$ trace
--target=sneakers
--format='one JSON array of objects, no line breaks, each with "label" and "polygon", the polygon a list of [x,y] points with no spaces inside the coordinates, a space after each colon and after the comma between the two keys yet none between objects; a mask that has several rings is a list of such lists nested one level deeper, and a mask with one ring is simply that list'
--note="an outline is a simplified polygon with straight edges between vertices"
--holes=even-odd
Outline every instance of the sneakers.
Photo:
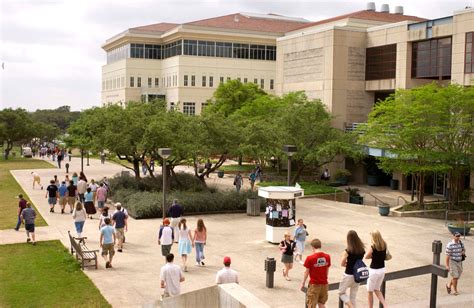
[{"label": "sneakers", "polygon": [[109,268],[112,266],[110,266],[110,262],[108,260],[106,263],[106,266],[104,267]]},{"label": "sneakers", "polygon": [[64,214],[64,209],[61,209],[61,214]]},{"label": "sneakers", "polygon": [[19,229],[15,228],[14,229],[15,231],[19,231]]},{"label": "sneakers", "polygon": [[199,262],[196,262],[196,266],[201,266]]},{"label": "sneakers", "polygon": [[36,242],[32,242],[32,245],[35,246],[36,244]]},{"label": "sneakers", "polygon": [[304,265],[304,262],[301,260],[297,261],[302,265]]},{"label": "sneakers", "polygon": [[205,263],[202,261],[200,262],[201,266],[205,266]]},{"label": "sneakers", "polygon": [[187,267],[188,266],[184,266],[184,270],[182,271],[187,272],[188,272]]},{"label": "sneakers", "polygon": [[121,249],[116,250],[119,252],[123,252],[123,250]]},{"label": "sneakers", "polygon": [[29,238],[28,237],[26,242],[28,243],[31,242],[31,239]]}]

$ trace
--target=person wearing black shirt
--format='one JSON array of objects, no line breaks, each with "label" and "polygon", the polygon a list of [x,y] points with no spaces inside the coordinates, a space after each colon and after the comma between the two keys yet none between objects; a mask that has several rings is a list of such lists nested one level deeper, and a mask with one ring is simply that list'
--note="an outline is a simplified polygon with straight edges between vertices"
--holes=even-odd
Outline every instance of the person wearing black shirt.
[{"label": "person wearing black shirt", "polygon": [[49,185],[46,190],[47,191],[45,197],[46,198],[48,198],[48,203],[50,206],[50,212],[53,213],[54,211],[54,206],[56,205],[58,196],[58,188],[54,180],[51,180]]},{"label": "person wearing black shirt", "polygon": [[[346,306],[350,308],[356,307],[356,298],[359,286],[359,283],[355,282],[353,273],[355,264],[357,260],[362,260],[364,256],[365,252],[365,247],[355,230],[350,230],[347,235],[347,247],[344,252],[341,261],[341,266],[346,268],[339,286],[339,296]],[[348,287],[350,290],[350,296],[346,294]]]},{"label": "person wearing black shirt", "polygon": [[289,232],[284,233],[284,240],[280,242],[279,247],[280,250],[282,254],[281,261],[284,265],[285,267],[283,270],[283,275],[286,280],[289,281],[291,280],[288,275],[293,266],[293,256],[296,244],[297,243],[292,240],[291,241],[291,236]]},{"label": "person wearing black shirt", "polygon": [[368,298],[369,308],[373,308],[374,296],[373,298],[374,292],[379,300],[380,304],[384,307],[386,307],[385,299],[381,291],[381,286],[383,282],[385,274],[385,261],[391,258],[390,254],[388,254],[389,258],[387,258],[387,245],[383,238],[378,230],[375,230],[370,233],[371,235],[371,246],[365,256],[365,259],[372,259],[369,270],[369,277],[367,281]]}]

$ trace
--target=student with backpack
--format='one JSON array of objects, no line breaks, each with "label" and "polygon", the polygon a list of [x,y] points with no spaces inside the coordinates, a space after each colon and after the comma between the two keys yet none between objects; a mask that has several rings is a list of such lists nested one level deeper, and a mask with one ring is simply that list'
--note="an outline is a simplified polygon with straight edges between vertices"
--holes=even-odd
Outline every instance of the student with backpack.
[{"label": "student with backpack", "polygon": [[[343,253],[341,261],[341,266],[346,268],[340,283],[338,292],[341,299],[347,307],[351,308],[356,307],[356,298],[360,282],[368,278],[368,269],[362,261],[365,253],[365,247],[355,230],[350,230],[347,235],[347,247]],[[350,296],[347,295],[347,289],[350,289]]]}]

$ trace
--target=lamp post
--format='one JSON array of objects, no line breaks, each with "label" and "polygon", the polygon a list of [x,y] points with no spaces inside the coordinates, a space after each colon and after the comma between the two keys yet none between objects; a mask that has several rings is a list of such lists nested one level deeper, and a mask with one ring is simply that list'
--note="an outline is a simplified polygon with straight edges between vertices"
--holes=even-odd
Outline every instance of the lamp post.
[{"label": "lamp post", "polygon": [[88,150],[87,155],[87,166],[91,166],[89,164],[89,156],[90,152]]},{"label": "lamp post", "polygon": [[287,154],[288,158],[288,165],[287,182],[287,186],[290,186],[291,180],[291,156],[293,156],[297,151],[297,147],[294,145],[284,145],[283,147],[283,151]]},{"label": "lamp post", "polygon": [[158,151],[159,155],[163,158],[162,170],[163,184],[163,192],[162,209],[162,213],[163,219],[165,218],[166,214],[166,189],[167,185],[166,184],[167,178],[166,163],[166,159],[170,157],[171,153],[171,148],[159,148]]}]

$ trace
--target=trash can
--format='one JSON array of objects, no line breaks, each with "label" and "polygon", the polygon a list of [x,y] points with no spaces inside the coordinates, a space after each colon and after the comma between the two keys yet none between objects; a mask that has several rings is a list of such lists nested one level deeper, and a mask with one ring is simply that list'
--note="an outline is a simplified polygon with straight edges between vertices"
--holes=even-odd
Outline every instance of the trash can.
[{"label": "trash can", "polygon": [[223,178],[224,176],[224,171],[219,170],[218,172],[217,170],[217,174],[219,178]]},{"label": "trash can", "polygon": [[391,190],[398,190],[399,188],[399,180],[393,179],[391,179],[390,184]]},{"label": "trash can", "polygon": [[247,216],[259,216],[260,214],[260,200],[257,198],[248,198],[247,201]]}]

